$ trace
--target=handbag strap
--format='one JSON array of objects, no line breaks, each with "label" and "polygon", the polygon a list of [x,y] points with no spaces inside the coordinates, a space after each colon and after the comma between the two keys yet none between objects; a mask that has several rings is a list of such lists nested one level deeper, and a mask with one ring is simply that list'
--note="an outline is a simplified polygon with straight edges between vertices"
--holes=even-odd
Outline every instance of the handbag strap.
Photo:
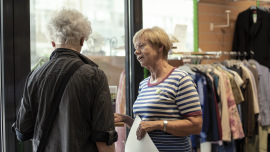
[{"label": "handbag strap", "polygon": [[43,132],[41,138],[40,137],[40,142],[38,147],[37,152],[43,152],[45,147],[46,142],[53,124],[55,118],[58,112],[61,99],[66,86],[66,85],[73,74],[80,66],[84,64],[84,62],[80,61],[76,61],[72,66],[67,72],[64,76],[60,82],[60,83],[59,87],[52,100],[53,100],[52,105],[50,109],[51,109],[46,120],[45,121],[46,126],[43,128]]}]

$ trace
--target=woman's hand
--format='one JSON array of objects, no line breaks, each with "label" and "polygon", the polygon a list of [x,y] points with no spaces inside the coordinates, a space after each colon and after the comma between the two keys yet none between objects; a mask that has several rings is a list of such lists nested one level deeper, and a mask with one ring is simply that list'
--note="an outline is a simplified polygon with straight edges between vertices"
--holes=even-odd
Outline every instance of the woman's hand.
[{"label": "woman's hand", "polygon": [[139,140],[140,140],[145,136],[146,132],[150,132],[154,130],[162,130],[163,121],[141,121],[139,126],[138,127],[136,133],[138,141]]},{"label": "woman's hand", "polygon": [[137,136],[137,140],[140,140],[145,136],[146,132],[147,131],[143,130],[141,124],[140,124],[137,129],[136,134]]}]

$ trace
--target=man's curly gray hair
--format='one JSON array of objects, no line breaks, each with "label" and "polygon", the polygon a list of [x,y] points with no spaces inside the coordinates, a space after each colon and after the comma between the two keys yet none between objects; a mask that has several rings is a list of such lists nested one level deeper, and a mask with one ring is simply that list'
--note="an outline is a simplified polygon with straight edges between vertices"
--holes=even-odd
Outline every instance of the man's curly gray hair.
[{"label": "man's curly gray hair", "polygon": [[76,10],[72,9],[65,9],[65,8],[61,10],[54,13],[51,18],[47,26],[47,31],[46,35],[49,40],[54,42],[57,44],[79,44],[80,40],[83,36],[85,40],[88,40],[89,36],[92,32],[91,24],[89,20],[83,14]]}]

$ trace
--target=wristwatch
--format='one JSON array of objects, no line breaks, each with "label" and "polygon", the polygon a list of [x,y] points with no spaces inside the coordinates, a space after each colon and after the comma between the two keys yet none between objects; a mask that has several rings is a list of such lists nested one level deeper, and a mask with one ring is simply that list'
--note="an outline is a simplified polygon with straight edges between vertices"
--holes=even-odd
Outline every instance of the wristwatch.
[{"label": "wristwatch", "polygon": [[168,121],[166,120],[164,120],[163,123],[163,131],[166,132],[167,128]]}]

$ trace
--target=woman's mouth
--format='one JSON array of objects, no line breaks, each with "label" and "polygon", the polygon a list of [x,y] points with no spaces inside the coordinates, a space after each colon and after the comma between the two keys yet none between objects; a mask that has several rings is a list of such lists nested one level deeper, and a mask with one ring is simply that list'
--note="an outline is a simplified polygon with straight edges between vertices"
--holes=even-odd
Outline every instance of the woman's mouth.
[{"label": "woman's mouth", "polygon": [[139,61],[144,57],[138,57],[137,60]]}]

